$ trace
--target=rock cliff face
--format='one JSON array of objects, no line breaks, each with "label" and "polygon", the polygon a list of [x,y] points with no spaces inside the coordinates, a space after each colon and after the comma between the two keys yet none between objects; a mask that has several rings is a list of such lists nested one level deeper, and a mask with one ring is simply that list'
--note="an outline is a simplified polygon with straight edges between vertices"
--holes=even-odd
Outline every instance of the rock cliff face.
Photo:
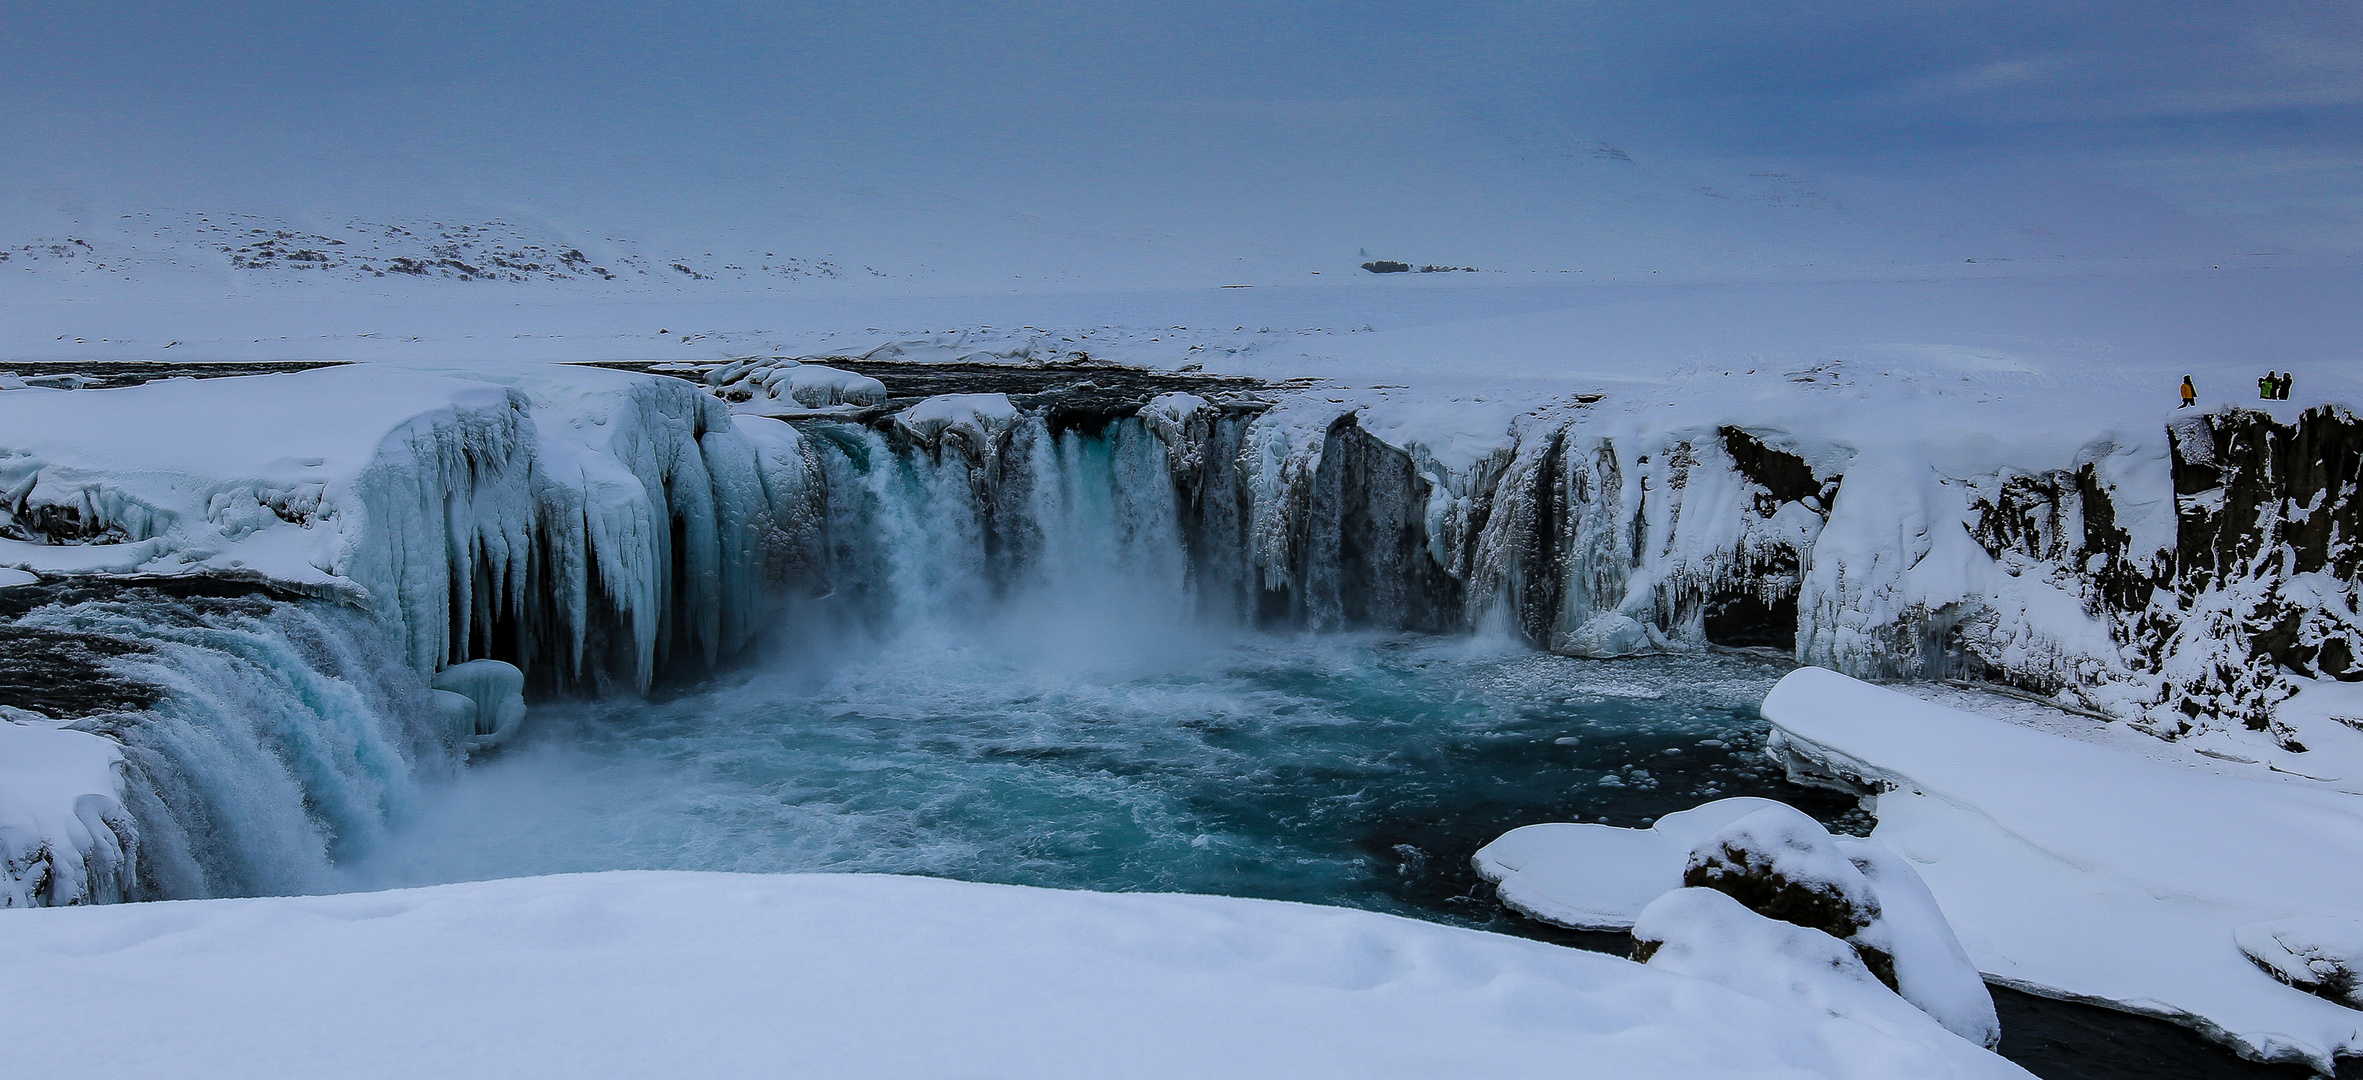
[{"label": "rock cliff face", "polygon": [[2320,407],[2285,425],[2262,413],[2232,410],[2181,420],[2167,433],[2168,460],[2148,461],[2142,448],[2097,444],[2054,468],[1951,476],[1923,462],[1848,461],[1844,447],[1806,447],[1782,431],[1731,426],[1648,438],[1600,431],[1581,407],[1513,432],[1502,450],[1459,473],[1428,466],[1422,445],[1391,446],[1361,428],[1353,409],[1285,405],[1151,425],[1170,447],[1197,587],[1265,625],[1468,630],[1498,625],[1562,654],[1600,657],[1711,645],[1772,648],[1864,678],[1984,680],[2171,736],[2227,725],[2265,733],[2289,750],[2300,745],[2272,719],[2291,677],[2363,680],[2363,617],[2357,609],[2363,428],[2344,408]]}]

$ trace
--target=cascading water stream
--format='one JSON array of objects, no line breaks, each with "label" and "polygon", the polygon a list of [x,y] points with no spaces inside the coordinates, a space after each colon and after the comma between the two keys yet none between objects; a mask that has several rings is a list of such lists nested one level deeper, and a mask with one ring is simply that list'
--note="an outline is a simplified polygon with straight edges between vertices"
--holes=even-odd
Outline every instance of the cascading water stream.
[{"label": "cascading water stream", "polygon": [[18,620],[21,627],[135,644],[109,663],[115,676],[152,689],[155,700],[143,710],[96,716],[83,723],[122,742],[128,771],[123,791],[137,830],[135,899],[152,899],[295,892],[326,888],[335,862],[366,852],[417,802],[419,781],[449,770],[456,762],[444,723],[378,623],[361,613],[334,603],[263,598],[180,598],[135,588],[112,598],[42,606]]}]

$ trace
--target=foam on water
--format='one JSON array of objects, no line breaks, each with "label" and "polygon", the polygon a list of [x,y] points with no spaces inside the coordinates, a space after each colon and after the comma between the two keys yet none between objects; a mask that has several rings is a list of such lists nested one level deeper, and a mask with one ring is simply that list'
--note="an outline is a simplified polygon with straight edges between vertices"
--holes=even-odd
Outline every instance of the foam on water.
[{"label": "foam on water", "polygon": [[1043,635],[1030,617],[964,635],[917,633],[848,657],[784,658],[761,674],[654,703],[543,709],[522,745],[428,791],[419,817],[345,869],[350,887],[380,887],[497,876],[627,867],[756,871],[857,870],[1094,889],[1198,891],[1348,904],[1433,915],[1436,898],[1417,895],[1458,877],[1470,851],[1504,829],[1544,819],[1638,821],[1724,794],[1773,789],[1753,705],[1782,669],[1757,659],[1700,656],[1600,663],[1428,638],[1216,636],[1165,629],[1158,647],[1099,628]]}]

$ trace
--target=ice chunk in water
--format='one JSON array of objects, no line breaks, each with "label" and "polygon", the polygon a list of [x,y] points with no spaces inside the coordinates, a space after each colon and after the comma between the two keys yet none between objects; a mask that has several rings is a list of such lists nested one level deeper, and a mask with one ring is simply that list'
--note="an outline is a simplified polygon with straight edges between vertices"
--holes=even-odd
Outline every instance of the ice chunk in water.
[{"label": "ice chunk in water", "polygon": [[[474,708],[469,723],[460,730],[469,749],[496,748],[513,735],[522,722],[526,710],[523,698],[524,675],[517,667],[501,661],[485,659],[456,664],[437,674],[432,684],[435,690],[466,699]],[[448,716],[456,716],[457,705],[441,694],[436,701]]]}]

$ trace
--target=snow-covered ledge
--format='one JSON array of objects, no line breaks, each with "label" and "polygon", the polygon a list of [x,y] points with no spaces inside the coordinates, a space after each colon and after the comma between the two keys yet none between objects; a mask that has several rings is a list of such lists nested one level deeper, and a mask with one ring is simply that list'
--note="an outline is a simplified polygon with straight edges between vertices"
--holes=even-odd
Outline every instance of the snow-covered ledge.
[{"label": "snow-covered ledge", "polygon": [[492,652],[547,666],[553,679],[645,687],[670,652],[730,653],[751,635],[771,544],[796,530],[779,515],[793,510],[803,477],[793,430],[759,417],[736,427],[724,403],[682,380],[558,364],[484,370],[418,365],[346,365],[288,374],[158,382],[107,390],[20,389],[0,392],[0,566],[48,574],[196,575],[255,579],[352,600],[378,616],[421,674]]},{"label": "snow-covered ledge", "polygon": [[136,870],[136,832],[122,808],[122,750],[116,742],[19,709],[0,705],[0,908],[119,902],[128,897]]},{"label": "snow-covered ledge", "polygon": [[1797,780],[1858,784],[1876,791],[1877,842],[1913,861],[1988,980],[2048,996],[2093,1002],[2183,1023],[2261,1060],[2303,1060],[2327,1072],[2333,1055],[2363,1054],[2363,1014],[2283,984],[2244,954],[2235,936],[2245,925],[2301,917],[2363,921],[2363,798],[2294,780],[2286,783],[2232,777],[2147,759],[1949,708],[1820,669],[1801,669],[1781,680],[1762,706],[1775,731],[1772,751],[1787,758]]}]

